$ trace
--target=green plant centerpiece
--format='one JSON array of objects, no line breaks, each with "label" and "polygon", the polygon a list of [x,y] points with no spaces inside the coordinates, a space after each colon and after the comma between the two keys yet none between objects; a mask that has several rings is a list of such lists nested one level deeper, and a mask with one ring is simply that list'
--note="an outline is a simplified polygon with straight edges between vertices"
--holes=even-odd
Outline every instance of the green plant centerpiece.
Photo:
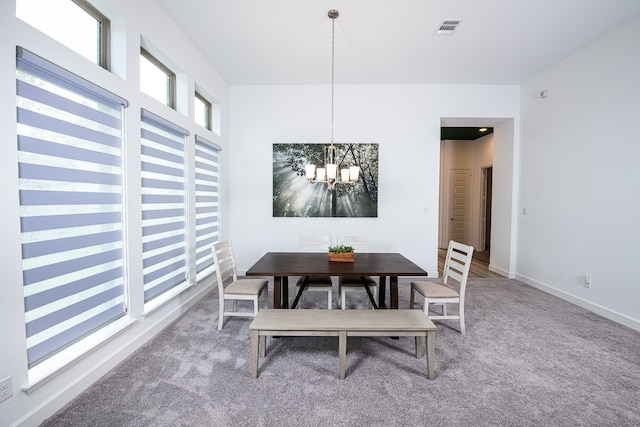
[{"label": "green plant centerpiece", "polygon": [[329,257],[329,261],[338,262],[354,262],[354,249],[352,246],[340,245],[329,247],[329,251],[328,255]]}]

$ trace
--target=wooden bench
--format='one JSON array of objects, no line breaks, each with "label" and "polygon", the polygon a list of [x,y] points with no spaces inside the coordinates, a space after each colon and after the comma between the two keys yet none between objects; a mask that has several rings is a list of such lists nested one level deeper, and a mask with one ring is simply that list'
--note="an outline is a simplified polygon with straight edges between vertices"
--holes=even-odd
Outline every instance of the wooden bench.
[{"label": "wooden bench", "polygon": [[296,310],[267,309],[259,311],[250,326],[251,336],[252,378],[257,378],[259,356],[265,357],[267,336],[339,336],[339,379],[345,379],[347,336],[415,336],[416,358],[422,358],[422,336],[426,339],[426,348],[428,375],[429,380],[434,380],[434,343],[436,327],[422,310]]}]

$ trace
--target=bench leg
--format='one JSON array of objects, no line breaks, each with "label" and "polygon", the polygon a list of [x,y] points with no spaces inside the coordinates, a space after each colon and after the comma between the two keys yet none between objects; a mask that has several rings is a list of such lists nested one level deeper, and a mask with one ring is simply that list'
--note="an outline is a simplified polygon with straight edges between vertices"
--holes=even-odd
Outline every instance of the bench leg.
[{"label": "bench leg", "polygon": [[416,336],[415,339],[415,348],[416,358],[418,359],[422,358],[422,336]]},{"label": "bench leg", "polygon": [[435,357],[435,331],[427,331],[426,343],[426,347],[428,370],[428,378],[431,380],[435,379],[434,367]]},{"label": "bench leg", "polygon": [[267,336],[263,335],[259,337],[260,357],[263,357],[264,359],[266,352],[266,337]]},{"label": "bench leg", "polygon": [[340,331],[339,334],[339,376],[340,380],[344,380],[345,376],[346,358],[347,335],[346,331]]},{"label": "bench leg", "polygon": [[258,374],[259,340],[260,342],[259,331],[257,330],[251,330],[251,357],[252,379],[257,378]]}]

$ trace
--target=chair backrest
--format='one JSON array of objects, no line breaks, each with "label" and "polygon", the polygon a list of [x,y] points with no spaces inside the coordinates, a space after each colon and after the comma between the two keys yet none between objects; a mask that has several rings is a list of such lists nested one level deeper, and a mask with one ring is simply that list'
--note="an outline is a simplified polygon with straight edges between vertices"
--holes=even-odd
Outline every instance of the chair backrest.
[{"label": "chair backrest", "polygon": [[460,296],[463,298],[467,280],[471,265],[471,262],[474,249],[472,246],[465,245],[451,240],[449,244],[443,272],[443,283],[447,283],[448,278],[450,277],[460,283]]},{"label": "chair backrest", "polygon": [[329,247],[332,245],[332,240],[330,235],[325,236],[323,235],[300,235],[299,240],[299,250],[302,252],[328,252]]},{"label": "chair backrest", "polygon": [[354,252],[368,252],[368,236],[364,235],[337,235],[337,244],[340,245],[351,246],[354,248]]},{"label": "chair backrest", "polygon": [[237,280],[237,274],[230,240],[223,241],[213,244],[212,249],[219,290],[222,294],[225,284],[231,277],[233,281]]}]

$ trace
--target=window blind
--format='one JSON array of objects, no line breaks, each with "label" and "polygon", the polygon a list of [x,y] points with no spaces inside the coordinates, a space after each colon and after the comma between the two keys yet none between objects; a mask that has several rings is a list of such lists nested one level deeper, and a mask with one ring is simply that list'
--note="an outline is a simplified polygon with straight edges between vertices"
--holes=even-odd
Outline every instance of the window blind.
[{"label": "window blind", "polygon": [[141,147],[143,263],[144,298],[145,304],[186,281],[187,275],[186,238],[185,138],[190,132],[144,109],[141,115]]},{"label": "window blind", "polygon": [[218,230],[219,224],[219,161],[218,154],[221,148],[212,142],[196,135],[195,140],[195,207],[196,213],[195,217],[196,229],[196,281],[214,271],[214,264],[211,245],[219,240]]},{"label": "window blind", "polygon": [[28,365],[32,368],[71,344],[125,315],[126,311],[125,288],[123,269],[122,124],[123,108],[127,106],[126,100],[18,46],[16,59],[18,165],[25,317]]}]

